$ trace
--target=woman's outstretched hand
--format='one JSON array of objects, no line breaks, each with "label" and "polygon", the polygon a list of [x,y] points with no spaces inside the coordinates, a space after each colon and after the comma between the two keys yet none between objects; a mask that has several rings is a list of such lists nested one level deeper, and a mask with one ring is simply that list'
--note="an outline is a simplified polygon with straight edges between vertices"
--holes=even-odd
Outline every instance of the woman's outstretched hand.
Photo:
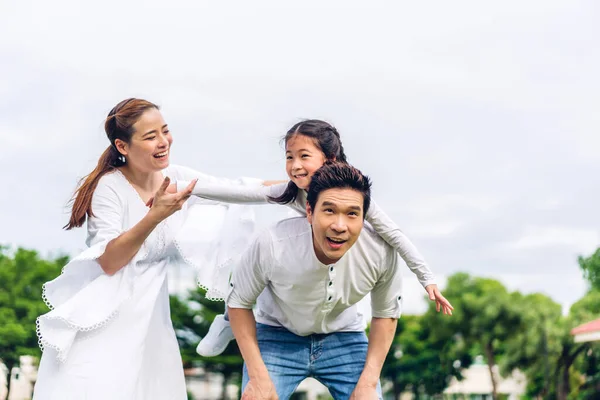
[{"label": "woman's outstretched hand", "polygon": [[183,205],[191,195],[197,179],[193,180],[185,189],[180,192],[176,192],[176,184],[170,184],[170,178],[167,176],[153,197],[147,202],[147,206],[151,207],[149,213],[153,215],[158,221],[162,221],[183,207]]},{"label": "woman's outstretched hand", "polygon": [[[167,193],[173,194],[177,193],[177,184],[175,183],[170,183],[167,187],[165,191]],[[155,196],[153,196],[147,201],[146,206],[148,207],[152,207],[152,206]],[[195,186],[195,181],[193,181],[192,182]]]}]

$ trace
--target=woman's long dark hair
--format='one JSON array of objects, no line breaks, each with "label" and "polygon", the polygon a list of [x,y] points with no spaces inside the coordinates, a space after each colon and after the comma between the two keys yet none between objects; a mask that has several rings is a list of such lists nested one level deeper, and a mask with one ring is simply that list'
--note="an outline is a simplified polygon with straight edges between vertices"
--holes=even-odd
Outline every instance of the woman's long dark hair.
[{"label": "woman's long dark hair", "polygon": [[109,113],[105,122],[105,131],[110,142],[110,144],[102,154],[95,169],[89,174],[81,179],[71,201],[72,205],[71,217],[64,229],[69,230],[73,228],[82,226],[88,216],[93,216],[93,211],[91,206],[93,194],[102,176],[118,167],[125,165],[125,160],[118,151],[115,145],[115,141],[119,139],[129,144],[134,131],[133,126],[145,112],[150,109],[160,109],[157,105],[142,99],[131,98],[122,101],[113,108]]}]

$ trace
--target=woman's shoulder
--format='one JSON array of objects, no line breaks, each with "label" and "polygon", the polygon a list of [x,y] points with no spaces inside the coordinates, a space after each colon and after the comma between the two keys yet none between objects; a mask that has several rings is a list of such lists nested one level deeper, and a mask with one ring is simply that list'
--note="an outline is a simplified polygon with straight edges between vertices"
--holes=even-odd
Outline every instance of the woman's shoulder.
[{"label": "woman's shoulder", "polygon": [[98,181],[98,187],[110,186],[121,185],[122,183],[122,178],[123,176],[121,172],[117,169],[112,169],[114,170],[109,171],[102,175]]},{"label": "woman's shoulder", "polygon": [[124,177],[121,172],[116,169],[104,174],[98,181],[98,183],[94,191],[94,195],[102,194],[104,195],[109,194],[114,196],[121,197],[125,193],[127,193],[126,187],[128,183]]}]

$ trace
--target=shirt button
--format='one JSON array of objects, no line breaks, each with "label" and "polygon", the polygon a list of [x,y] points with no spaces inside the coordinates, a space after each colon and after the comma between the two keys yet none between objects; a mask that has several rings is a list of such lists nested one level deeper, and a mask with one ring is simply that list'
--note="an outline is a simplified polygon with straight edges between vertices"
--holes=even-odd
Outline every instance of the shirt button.
[{"label": "shirt button", "polygon": [[330,268],[330,272],[333,272],[334,268],[332,265]]},{"label": "shirt button", "polygon": [[230,286],[233,287],[234,286],[233,282],[230,282]]},{"label": "shirt button", "polygon": [[328,285],[328,286],[332,286],[333,282],[331,280]]},{"label": "shirt button", "polygon": [[333,296],[329,296],[328,301],[331,301],[332,297]]},{"label": "shirt button", "polygon": [[399,302],[402,298],[401,296],[398,296],[398,297]]}]

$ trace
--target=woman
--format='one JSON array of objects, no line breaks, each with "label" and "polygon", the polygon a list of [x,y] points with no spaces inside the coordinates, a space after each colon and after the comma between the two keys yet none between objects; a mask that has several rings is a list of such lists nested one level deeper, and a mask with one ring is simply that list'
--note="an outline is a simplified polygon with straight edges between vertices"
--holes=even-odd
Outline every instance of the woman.
[{"label": "woman", "polygon": [[[270,186],[243,187],[230,185],[225,182],[198,182],[192,191],[194,195],[209,199],[231,203],[257,204],[272,203],[287,205],[302,214],[306,215],[306,191],[309,187],[312,176],[325,162],[346,162],[346,157],[339,134],[335,128],[326,122],[318,120],[306,120],[293,125],[284,138],[286,153],[286,173],[291,181]],[[430,300],[435,301],[437,311],[443,310],[444,314],[452,314],[453,306],[443,297],[434,281],[433,274],[418,250],[391,219],[373,202],[365,218],[384,240],[397,250],[427,292]],[[213,323],[208,334],[200,343],[197,349],[198,353],[204,356],[212,356],[222,353],[233,336],[226,316],[218,316]],[[183,190],[188,183],[183,180],[170,187],[167,191]]]},{"label": "woman", "polygon": [[[182,361],[170,317],[166,267],[183,259],[192,264],[207,263],[201,236],[194,239],[196,243],[185,242],[177,237],[190,213],[189,197],[196,181],[219,183],[234,186],[249,183],[217,179],[183,167],[168,165],[173,139],[157,105],[141,99],[126,99],[110,110],[104,127],[111,144],[101,157],[96,168],[83,180],[74,197],[71,217],[66,229],[82,226],[87,219],[87,244],[89,248],[70,262],[59,277],[44,285],[44,299],[52,310],[38,318],[38,335],[43,352],[34,393],[34,400],[57,400],[106,399],[141,400],[187,399]],[[225,270],[204,265],[199,271],[198,282],[208,289],[208,297],[224,298],[228,275]],[[235,229],[228,229],[228,240],[239,244],[252,228],[250,220],[232,208],[227,218],[235,224]],[[192,182],[176,194],[165,192],[170,182],[184,179]],[[149,210],[145,203],[151,198],[155,198]],[[250,181],[258,189],[261,181]],[[200,200],[204,204],[217,204],[209,201]]]}]

